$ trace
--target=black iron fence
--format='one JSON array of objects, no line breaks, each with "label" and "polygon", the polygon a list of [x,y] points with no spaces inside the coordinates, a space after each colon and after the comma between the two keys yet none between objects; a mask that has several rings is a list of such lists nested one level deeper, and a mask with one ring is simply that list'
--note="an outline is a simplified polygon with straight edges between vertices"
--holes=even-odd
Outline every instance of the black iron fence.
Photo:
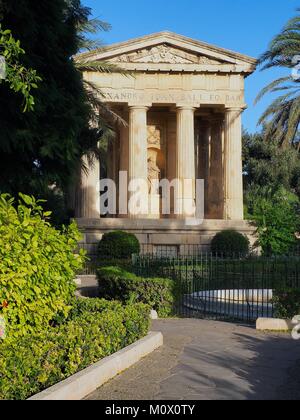
[{"label": "black iron fence", "polygon": [[228,256],[200,253],[196,256],[175,257],[156,255],[152,254],[135,256],[133,262],[135,273],[145,277],[164,277],[173,279],[176,286],[176,311],[178,316],[204,318],[252,323],[259,317],[274,317],[274,295],[277,291],[292,288],[300,289],[300,256],[266,258],[253,255],[248,257],[233,255],[229,258]]},{"label": "black iron fence", "polygon": [[[188,257],[196,257],[200,258],[204,255],[210,255],[210,247],[208,244],[207,246],[194,244],[176,245],[162,245],[142,244],[141,247],[140,255],[158,258],[165,258]],[[300,245],[295,245],[292,251],[289,252],[285,257],[293,256],[294,257],[298,256],[300,259]],[[251,257],[258,257],[261,255],[261,251],[257,248],[255,248],[250,251]],[[221,257],[225,255],[226,251],[225,249],[223,253],[219,253],[216,257]],[[268,255],[268,259],[272,257],[272,255]],[[237,253],[235,256],[240,257]]]}]

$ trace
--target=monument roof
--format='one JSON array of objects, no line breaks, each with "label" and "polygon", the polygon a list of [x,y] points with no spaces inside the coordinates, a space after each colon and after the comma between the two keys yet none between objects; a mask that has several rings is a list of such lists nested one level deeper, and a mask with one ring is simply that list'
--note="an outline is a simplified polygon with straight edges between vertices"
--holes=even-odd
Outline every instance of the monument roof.
[{"label": "monument roof", "polygon": [[177,34],[168,31],[164,31],[122,42],[117,43],[88,52],[77,55],[75,59],[83,59],[89,61],[100,60],[114,62],[119,65],[128,70],[141,71],[174,71],[203,72],[229,72],[251,74],[255,69],[257,64],[257,60],[249,56]]}]

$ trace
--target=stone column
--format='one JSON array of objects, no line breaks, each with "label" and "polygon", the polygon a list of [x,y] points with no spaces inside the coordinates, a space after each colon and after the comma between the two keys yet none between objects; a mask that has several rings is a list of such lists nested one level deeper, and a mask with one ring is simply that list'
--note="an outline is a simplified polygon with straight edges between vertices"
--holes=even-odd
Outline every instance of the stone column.
[{"label": "stone column", "polygon": [[127,126],[122,126],[120,129],[120,158],[119,156],[120,162],[120,171],[126,171],[128,174],[129,164],[129,125]]},{"label": "stone column", "polygon": [[[122,179],[119,173],[119,198],[118,196],[119,204],[119,216],[117,217],[123,218],[127,218],[128,214],[127,215],[128,209],[128,182],[129,160],[129,124],[120,128],[120,143],[119,164],[120,172],[122,172]],[[123,116],[126,121],[130,120],[127,114],[126,116]],[[123,174],[126,173],[126,175]]]},{"label": "stone column", "polygon": [[242,162],[242,129],[241,120],[242,108],[227,108],[225,114],[225,140],[224,171],[224,220],[244,220],[243,197],[243,185]]},{"label": "stone column", "polygon": [[100,163],[98,159],[94,158],[92,163],[90,163],[88,158],[85,156],[81,159],[84,166],[81,170],[81,179],[79,189],[77,193],[76,204],[76,217],[80,218],[91,219],[100,219],[100,193],[99,189],[100,181]]},{"label": "stone column", "polygon": [[[129,192],[129,200],[131,204],[128,210],[129,218],[140,218],[148,216],[148,180],[147,143],[147,115],[148,107],[144,106],[130,106],[129,111],[129,172],[128,176],[131,187],[135,187],[139,183],[139,189],[140,203],[137,202],[135,206],[132,206],[136,192]],[[141,212],[141,206],[143,207]]]},{"label": "stone column", "polygon": [[177,108],[177,153],[176,176],[179,183],[179,187],[176,196],[176,206],[179,211],[177,217],[182,218],[195,216],[195,181],[196,177],[195,168],[195,138],[194,115],[195,109],[191,106],[182,106]]}]

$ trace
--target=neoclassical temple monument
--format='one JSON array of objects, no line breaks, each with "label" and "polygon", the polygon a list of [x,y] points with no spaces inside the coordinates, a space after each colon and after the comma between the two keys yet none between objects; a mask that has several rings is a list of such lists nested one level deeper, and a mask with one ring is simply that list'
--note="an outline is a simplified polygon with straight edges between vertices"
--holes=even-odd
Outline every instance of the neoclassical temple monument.
[{"label": "neoclassical temple monument", "polygon": [[[147,245],[148,252],[158,252],[162,248],[169,249],[170,254],[185,253],[190,244],[202,250],[208,250],[212,238],[218,231],[233,228],[245,233],[253,240],[253,227],[243,218],[242,136],[241,116],[246,106],[244,96],[244,81],[256,68],[256,59],[169,32],[164,32],[113,45],[82,56],[87,60],[110,61],[129,71],[131,75],[107,74],[88,72],[84,77],[100,87],[107,102],[128,124],[118,127],[115,140],[110,144],[107,165],[109,178],[114,180],[120,190],[119,171],[128,172],[128,180],[144,179],[148,186],[143,195],[148,201],[148,213],[140,215],[116,202],[118,214],[102,216],[100,212],[100,198],[99,183],[101,162],[95,162],[88,173],[82,173],[76,216],[80,227],[84,233],[84,241],[91,253],[104,232],[115,230],[125,230],[136,234],[142,244]],[[191,180],[189,188],[172,190],[171,215],[162,214],[162,192],[153,188],[153,181],[162,179],[173,180]],[[186,223],[186,209],[195,204],[196,196],[195,179],[204,179],[205,194],[204,223],[198,224]]]}]

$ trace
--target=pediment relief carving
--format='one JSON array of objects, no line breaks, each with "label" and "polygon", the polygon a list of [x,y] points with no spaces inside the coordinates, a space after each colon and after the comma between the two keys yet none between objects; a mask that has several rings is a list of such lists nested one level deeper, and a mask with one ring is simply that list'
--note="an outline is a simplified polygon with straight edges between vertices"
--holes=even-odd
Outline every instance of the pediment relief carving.
[{"label": "pediment relief carving", "polygon": [[110,61],[122,63],[147,63],[158,64],[162,63],[169,64],[192,64],[215,65],[222,64],[222,62],[216,60],[206,56],[193,54],[187,52],[170,46],[166,44],[162,44],[150,48],[146,48],[135,52],[118,56]]}]

